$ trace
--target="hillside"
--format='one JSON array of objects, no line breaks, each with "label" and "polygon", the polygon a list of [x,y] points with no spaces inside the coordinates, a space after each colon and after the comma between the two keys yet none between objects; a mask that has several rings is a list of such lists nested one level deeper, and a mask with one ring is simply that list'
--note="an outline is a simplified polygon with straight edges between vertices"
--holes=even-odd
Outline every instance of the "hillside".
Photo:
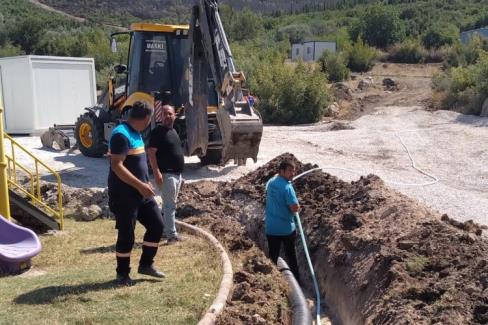
[{"label": "hillside", "polygon": [[[139,1],[121,0],[107,0],[103,1],[89,0],[80,1],[58,0],[41,0],[41,2],[68,13],[80,15],[87,18],[91,15],[103,13],[110,15],[120,15],[127,14],[142,19],[157,19],[184,15],[188,13],[191,6],[195,0],[143,0]],[[283,13],[298,12],[304,10],[315,10],[328,8],[343,3],[365,3],[374,1],[358,1],[324,0],[223,0],[219,3],[228,5],[237,10],[241,10],[247,8],[260,13],[268,13],[285,12]]]}]

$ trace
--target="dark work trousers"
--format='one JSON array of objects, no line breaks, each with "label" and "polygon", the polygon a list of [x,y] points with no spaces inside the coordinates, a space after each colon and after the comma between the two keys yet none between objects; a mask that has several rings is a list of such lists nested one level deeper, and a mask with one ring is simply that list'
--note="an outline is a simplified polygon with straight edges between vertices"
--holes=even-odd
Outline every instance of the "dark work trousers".
[{"label": "dark work trousers", "polygon": [[117,268],[117,273],[122,274],[126,274],[130,273],[130,254],[134,244],[135,238],[135,224],[137,219],[146,229],[143,240],[141,260],[139,264],[142,266],[152,265],[155,256],[157,252],[159,242],[162,235],[163,227],[163,223],[160,209],[153,198],[130,203],[126,202],[118,204],[114,202],[110,204],[112,212],[116,215],[116,227],[118,231],[118,236],[116,244]]},{"label": "dark work trousers", "polygon": [[290,269],[294,275],[297,281],[299,281],[299,276],[298,265],[295,251],[295,247],[296,231],[293,231],[291,234],[283,236],[270,235],[266,235],[268,241],[269,253],[269,257],[273,263],[277,264],[278,256],[279,258],[282,242],[283,244],[285,253]]}]

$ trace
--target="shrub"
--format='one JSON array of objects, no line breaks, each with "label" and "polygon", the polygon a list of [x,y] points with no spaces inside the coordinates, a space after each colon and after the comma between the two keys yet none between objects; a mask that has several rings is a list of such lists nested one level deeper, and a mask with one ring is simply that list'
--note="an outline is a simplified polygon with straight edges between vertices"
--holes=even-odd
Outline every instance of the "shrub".
[{"label": "shrub", "polygon": [[405,268],[407,272],[414,276],[418,275],[423,272],[426,267],[427,267],[429,263],[429,259],[423,256],[413,256],[409,258],[408,258],[405,263]]},{"label": "shrub", "polygon": [[334,33],[335,34],[330,35],[329,39],[335,40],[337,45],[337,48],[341,51],[345,53],[351,52],[350,51],[352,47],[352,43],[348,32],[346,28],[342,28],[338,30]]},{"label": "shrub", "polygon": [[472,66],[472,71],[470,68],[470,72],[474,74],[474,80],[475,88],[484,98],[488,97],[488,52],[481,52],[480,57],[477,63]]},{"label": "shrub", "polygon": [[478,61],[474,64],[464,67],[460,66],[451,68],[446,72],[440,75],[436,75],[433,81],[432,85],[435,91],[446,94],[441,103],[448,108],[469,114],[479,114],[481,111],[483,100],[488,97],[488,53],[484,52],[480,52]]},{"label": "shrub", "polygon": [[309,24],[311,32],[314,35],[322,35],[334,33],[336,32],[337,28],[334,27],[329,23],[321,19],[313,19]]},{"label": "shrub", "polygon": [[239,41],[255,39],[264,31],[264,22],[261,15],[254,12],[246,8],[241,11],[235,11],[232,7],[227,4],[222,4],[219,8],[220,15],[229,41]]},{"label": "shrub", "polygon": [[465,66],[466,64],[464,55],[463,50],[461,44],[457,44],[451,48],[448,52],[446,58],[443,63],[443,68],[447,69],[451,67]]},{"label": "shrub", "polygon": [[325,51],[319,59],[318,62],[320,66],[321,71],[325,73],[329,81],[338,82],[349,79],[350,71],[347,67],[344,58],[341,54],[333,53],[329,51]]},{"label": "shrub", "polygon": [[370,70],[374,65],[377,54],[375,49],[367,45],[359,38],[352,46],[347,54],[347,65],[351,71],[358,72],[365,72]]},{"label": "shrub", "polygon": [[281,28],[277,31],[276,38],[278,41],[287,40],[292,44],[296,43],[300,43],[312,37],[312,34],[309,26],[305,24],[293,24]]},{"label": "shrub", "polygon": [[438,72],[433,75],[432,80],[432,89],[438,92],[447,92],[450,88],[451,80],[447,74]]},{"label": "shrub", "polygon": [[412,39],[408,39],[403,42],[395,44],[389,51],[388,59],[393,62],[404,63],[417,63],[424,62],[427,56],[427,52],[422,46],[418,40]]},{"label": "shrub", "polygon": [[437,49],[443,46],[447,45],[451,45],[455,43],[459,36],[459,31],[456,26],[450,25],[436,25],[431,27],[423,34],[422,39],[422,43],[425,48],[430,49]]},{"label": "shrub", "polygon": [[375,47],[384,48],[395,43],[403,40],[405,36],[405,26],[403,22],[399,17],[398,12],[388,6],[382,5],[376,5],[370,7],[361,15],[359,21],[351,28],[351,35],[352,39],[356,39],[360,37],[370,45]]},{"label": "shrub", "polygon": [[462,29],[464,30],[468,30],[480,28],[484,27],[488,25],[488,14],[483,14],[485,15],[480,16],[474,21],[465,25]]},{"label": "shrub", "polygon": [[3,46],[0,47],[0,57],[7,57],[14,56],[23,55],[26,53],[19,47],[15,46],[10,43],[6,42]]},{"label": "shrub", "polygon": [[257,38],[264,30],[263,25],[263,20],[261,16],[246,8],[239,13],[237,15],[236,21],[240,23],[235,23],[232,27],[232,35],[231,39],[237,41],[253,39]]},{"label": "shrub", "polygon": [[326,85],[327,81],[323,73],[318,70],[315,70],[310,66],[299,63],[295,68],[290,65],[284,65],[282,60],[273,60],[266,62],[258,62],[255,67],[259,69],[260,73],[254,75],[251,91],[257,96],[258,102],[257,108],[261,112],[264,122],[268,123],[289,124],[296,124],[317,122],[322,118],[325,109],[329,100],[328,90]]},{"label": "shrub", "polygon": [[46,29],[45,23],[41,19],[36,18],[32,19],[25,19],[12,26],[9,34],[9,38],[13,44],[20,47],[28,54],[33,54],[40,39],[44,33]]},{"label": "shrub", "polygon": [[238,69],[244,71],[246,75],[246,85],[257,99],[256,106],[266,123],[291,124],[310,123],[319,121],[322,117],[330,98],[325,75],[318,69],[314,69],[313,66],[300,63],[296,64],[284,64],[290,44],[286,41],[278,43],[271,47],[267,45],[265,40],[248,42],[241,44],[234,44],[233,51]]},{"label": "shrub", "polygon": [[448,53],[446,59],[444,63],[444,68],[456,67],[460,66],[465,67],[473,64],[478,61],[481,53],[488,50],[488,41],[478,36],[472,38],[467,44],[463,44],[459,43],[455,44]]},{"label": "shrub", "polygon": [[459,113],[466,114],[479,115],[481,111],[482,105],[485,98],[473,88],[471,87],[457,93],[446,92],[442,93],[436,93],[436,95],[440,94],[443,95],[441,99],[441,103],[442,107],[459,112]]},{"label": "shrub", "polygon": [[450,91],[454,93],[458,93],[466,89],[475,85],[474,66],[471,66],[467,68],[458,67],[451,69],[451,76]]},{"label": "shrub", "polygon": [[432,49],[428,51],[427,50],[427,55],[425,59],[425,63],[441,63],[445,61],[449,53],[450,49],[449,47],[443,47],[436,49]]}]

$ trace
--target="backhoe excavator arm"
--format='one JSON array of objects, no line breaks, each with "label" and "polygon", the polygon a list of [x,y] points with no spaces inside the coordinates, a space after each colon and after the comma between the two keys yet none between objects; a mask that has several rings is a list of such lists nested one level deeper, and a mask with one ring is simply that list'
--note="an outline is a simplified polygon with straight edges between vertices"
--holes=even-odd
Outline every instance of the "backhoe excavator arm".
[{"label": "backhoe excavator arm", "polygon": [[[250,157],[256,162],[263,127],[261,119],[255,112],[252,106],[253,102],[244,93],[242,88],[245,78],[243,73],[236,71],[232,55],[218,11],[218,4],[216,0],[198,0],[193,8],[189,34],[191,47],[190,64],[190,98],[188,107],[186,111],[188,136],[198,140],[208,131],[208,125],[203,120],[207,118],[208,76],[213,81],[218,97],[218,106],[217,115],[218,125],[222,139],[222,163],[232,159],[240,163]],[[200,140],[200,148],[204,153],[207,149],[208,143]]]}]

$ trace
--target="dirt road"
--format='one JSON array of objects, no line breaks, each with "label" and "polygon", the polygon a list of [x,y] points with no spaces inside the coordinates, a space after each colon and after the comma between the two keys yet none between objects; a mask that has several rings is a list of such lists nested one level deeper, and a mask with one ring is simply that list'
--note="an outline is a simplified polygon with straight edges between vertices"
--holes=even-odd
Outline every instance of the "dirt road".
[{"label": "dirt road", "polygon": [[[29,0],[30,3],[44,10],[61,15],[69,19],[76,21],[80,23],[84,23],[87,22],[87,19],[82,17],[75,16],[60,10],[54,8],[48,5],[42,3],[37,0]],[[103,26],[109,28],[115,29],[119,31],[128,31],[128,29],[124,27],[108,24],[99,23]]]}]

